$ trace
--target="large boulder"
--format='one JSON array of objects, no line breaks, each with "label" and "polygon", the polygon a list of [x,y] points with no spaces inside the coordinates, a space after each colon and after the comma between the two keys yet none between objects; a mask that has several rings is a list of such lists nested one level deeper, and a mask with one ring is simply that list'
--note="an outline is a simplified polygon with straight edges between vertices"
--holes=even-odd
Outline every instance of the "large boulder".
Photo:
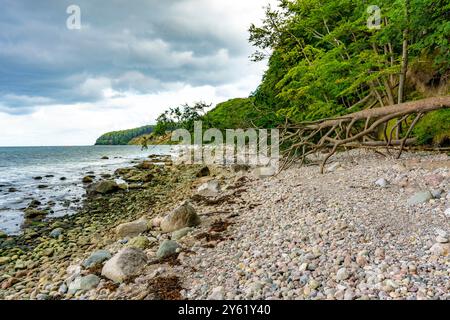
[{"label": "large boulder", "polygon": [[103,276],[117,283],[121,283],[130,278],[134,276],[138,275],[141,270],[147,262],[147,256],[141,249],[130,247],[123,249],[112,258],[106,262],[102,270],[102,276]]},{"label": "large boulder", "polygon": [[111,180],[105,180],[91,185],[88,191],[89,194],[108,194],[113,193],[119,190],[119,186],[118,185],[115,181]]},{"label": "large boulder", "polygon": [[135,237],[148,230],[148,223],[147,219],[143,218],[140,219],[132,222],[121,224],[120,225],[116,227],[116,233],[119,238],[130,238]]},{"label": "large boulder", "polygon": [[167,233],[182,229],[188,227],[192,227],[196,226],[200,224],[200,219],[195,210],[188,202],[185,202],[165,217],[162,219],[160,226],[163,232]]}]

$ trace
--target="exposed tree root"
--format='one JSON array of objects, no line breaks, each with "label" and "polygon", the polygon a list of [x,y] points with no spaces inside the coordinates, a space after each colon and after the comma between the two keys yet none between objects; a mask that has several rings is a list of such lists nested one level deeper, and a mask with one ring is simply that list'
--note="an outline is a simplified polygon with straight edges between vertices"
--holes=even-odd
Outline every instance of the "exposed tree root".
[{"label": "exposed tree root", "polygon": [[[320,166],[321,173],[323,173],[327,162],[340,148],[366,147],[371,148],[384,146],[389,154],[393,150],[399,151],[395,157],[399,158],[405,149],[416,142],[415,138],[411,137],[414,127],[423,116],[429,112],[450,107],[450,96],[436,97],[378,108],[364,110],[340,117],[309,122],[304,122],[297,125],[291,125],[287,123],[282,127],[281,143],[287,146],[283,154],[284,161],[281,166],[281,171],[299,159],[304,164],[307,157],[316,153],[326,151],[326,155]],[[405,130],[403,135],[394,141],[393,137],[400,127]],[[388,124],[392,121],[396,121],[394,125],[388,128]],[[381,132],[383,136],[383,141],[378,138]]]}]

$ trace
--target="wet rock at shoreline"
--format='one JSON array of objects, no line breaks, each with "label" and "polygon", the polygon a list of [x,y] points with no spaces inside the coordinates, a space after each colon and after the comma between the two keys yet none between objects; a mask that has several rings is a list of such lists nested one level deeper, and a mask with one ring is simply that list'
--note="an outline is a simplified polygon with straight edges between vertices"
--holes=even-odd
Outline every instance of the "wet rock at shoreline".
[{"label": "wet rock at shoreline", "polygon": [[113,193],[119,190],[119,186],[118,185],[115,181],[109,180],[104,180],[106,181],[101,181],[97,183],[91,185],[88,190],[88,193],[92,195],[93,194],[101,194],[103,195]]},{"label": "wet rock at shoreline", "polygon": [[92,176],[85,176],[84,178],[83,176],[82,182],[86,184],[92,183],[94,181],[94,177]]},{"label": "wet rock at shoreline", "polygon": [[116,227],[116,233],[119,238],[126,238],[135,237],[148,230],[148,220],[144,218],[140,218],[140,219],[132,222],[120,224],[120,225]]},{"label": "wet rock at shoreline", "polygon": [[28,208],[36,208],[42,204],[40,201],[36,200],[33,200],[29,203]]},{"label": "wet rock at shoreline", "polygon": [[188,202],[185,202],[165,217],[163,219],[160,226],[163,232],[167,233],[171,232],[188,227],[193,227],[198,225],[201,223],[200,219],[195,210]]},{"label": "wet rock at shoreline", "polygon": [[135,166],[137,168],[141,170],[147,170],[155,168],[156,165],[151,161],[143,161],[143,162]]},{"label": "wet rock at shoreline", "polygon": [[106,262],[102,270],[102,276],[103,276],[117,283],[121,283],[130,278],[137,275],[145,265],[147,262],[147,257],[143,251],[139,249],[131,247],[123,249],[112,258]]},{"label": "wet rock at shoreline", "polygon": [[24,215],[25,219],[29,219],[42,218],[46,216],[47,214],[47,212],[42,210],[40,210],[33,208],[28,208],[24,210]]}]

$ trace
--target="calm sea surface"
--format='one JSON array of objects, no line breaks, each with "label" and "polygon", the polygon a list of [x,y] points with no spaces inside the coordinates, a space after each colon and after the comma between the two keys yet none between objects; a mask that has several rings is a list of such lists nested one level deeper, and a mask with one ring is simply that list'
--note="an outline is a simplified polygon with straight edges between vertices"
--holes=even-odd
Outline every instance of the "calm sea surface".
[{"label": "calm sea surface", "polygon": [[[27,207],[31,200],[38,200],[45,206],[50,201],[53,212],[47,217],[57,217],[75,213],[82,203],[81,199],[86,192],[81,181],[91,170],[98,179],[103,174],[111,174],[117,168],[126,166],[135,160],[141,160],[152,154],[162,155],[171,153],[171,146],[155,146],[143,151],[137,146],[84,146],[82,147],[0,147],[0,230],[9,234],[15,234],[20,233],[20,227],[23,221],[23,209]],[[101,160],[105,155],[109,160]],[[47,186],[44,190],[38,186]],[[39,176],[43,179],[36,180]]]}]

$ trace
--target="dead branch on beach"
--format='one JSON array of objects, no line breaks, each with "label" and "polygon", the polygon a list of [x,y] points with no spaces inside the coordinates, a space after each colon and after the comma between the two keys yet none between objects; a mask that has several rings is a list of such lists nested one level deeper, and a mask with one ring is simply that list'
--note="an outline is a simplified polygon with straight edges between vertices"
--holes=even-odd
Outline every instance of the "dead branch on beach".
[{"label": "dead branch on beach", "polygon": [[[282,154],[283,164],[279,167],[284,170],[297,160],[304,164],[308,156],[321,152],[327,153],[320,166],[320,172],[323,173],[328,160],[341,148],[374,148],[385,147],[389,154],[394,150],[398,151],[396,157],[400,158],[403,151],[415,143],[416,139],[412,137],[413,129],[422,117],[429,112],[450,107],[450,96],[429,98],[395,105],[364,110],[339,117],[295,124],[285,123],[281,128],[280,143],[286,147]],[[400,127],[405,130],[401,137],[394,139],[396,131]],[[392,126],[389,125],[395,121]]]}]

